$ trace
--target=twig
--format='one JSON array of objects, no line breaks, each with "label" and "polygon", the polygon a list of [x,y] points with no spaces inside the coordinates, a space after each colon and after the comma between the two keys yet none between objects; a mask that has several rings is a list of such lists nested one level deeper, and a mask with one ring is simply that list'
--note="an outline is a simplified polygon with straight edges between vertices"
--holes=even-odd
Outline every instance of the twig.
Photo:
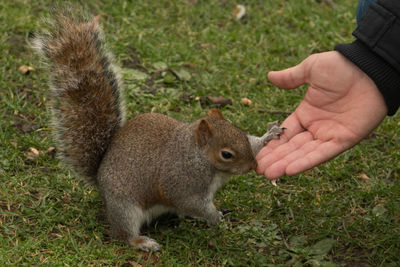
[{"label": "twig", "polygon": [[285,114],[289,115],[293,112],[290,111],[278,110],[271,110],[259,109],[258,112],[261,113],[279,114]]}]

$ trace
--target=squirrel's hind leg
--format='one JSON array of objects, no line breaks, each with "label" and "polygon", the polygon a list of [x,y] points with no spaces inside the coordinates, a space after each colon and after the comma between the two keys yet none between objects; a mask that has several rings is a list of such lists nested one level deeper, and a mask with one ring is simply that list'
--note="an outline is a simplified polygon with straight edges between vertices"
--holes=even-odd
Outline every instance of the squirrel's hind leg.
[{"label": "squirrel's hind leg", "polygon": [[155,240],[145,236],[138,236],[136,237],[130,237],[128,240],[129,244],[133,247],[135,247],[147,252],[153,252],[160,251],[161,247],[160,246]]},{"label": "squirrel's hind leg", "polygon": [[111,225],[111,232],[113,237],[117,239],[121,239],[126,241],[133,247],[135,247],[147,252],[151,251],[155,252],[160,250],[161,246],[154,240],[148,237],[144,236],[140,236],[140,229],[143,224],[148,221],[148,215],[146,211],[142,209],[139,205],[134,202],[130,202],[125,200],[115,199],[109,196],[106,196],[106,204],[107,216],[109,221]]}]

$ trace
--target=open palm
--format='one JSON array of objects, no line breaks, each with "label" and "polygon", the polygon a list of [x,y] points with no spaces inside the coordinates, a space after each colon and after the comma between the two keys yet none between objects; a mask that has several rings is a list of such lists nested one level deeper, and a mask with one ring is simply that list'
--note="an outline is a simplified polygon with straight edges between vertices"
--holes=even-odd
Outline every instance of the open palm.
[{"label": "open palm", "polygon": [[297,66],[278,72],[270,72],[268,76],[271,82],[283,89],[292,89],[308,82],[309,87],[303,100],[292,114],[283,122],[282,127],[287,128],[279,140],[273,140],[257,154],[258,167],[257,172],[264,175],[270,179],[275,179],[283,175],[293,175],[302,172],[330,159],[355,145],[380,124],[387,112],[387,108],[381,95],[373,81],[362,71],[338,52],[333,51],[310,56]]}]

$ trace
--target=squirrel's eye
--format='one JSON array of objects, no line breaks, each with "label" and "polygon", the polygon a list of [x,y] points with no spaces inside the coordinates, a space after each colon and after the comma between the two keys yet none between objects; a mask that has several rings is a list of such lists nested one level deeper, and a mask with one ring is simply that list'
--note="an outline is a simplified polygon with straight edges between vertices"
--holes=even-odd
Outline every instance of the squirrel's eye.
[{"label": "squirrel's eye", "polygon": [[224,159],[231,159],[233,157],[232,153],[231,153],[227,151],[223,151],[225,150],[221,151],[221,154]]}]

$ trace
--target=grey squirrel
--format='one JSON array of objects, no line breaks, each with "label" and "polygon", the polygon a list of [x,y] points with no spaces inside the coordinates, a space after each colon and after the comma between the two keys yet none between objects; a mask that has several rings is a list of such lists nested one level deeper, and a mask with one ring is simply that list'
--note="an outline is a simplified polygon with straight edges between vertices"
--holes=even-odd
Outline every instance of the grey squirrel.
[{"label": "grey squirrel", "polygon": [[151,113],[142,114],[126,122],[122,87],[118,72],[113,64],[113,59],[106,48],[98,16],[91,20],[74,18],[64,13],[59,13],[51,23],[49,31],[35,36],[32,45],[49,65],[52,100],[51,107],[52,120],[58,149],[63,159],[67,163],[80,175],[97,187],[104,202],[113,237],[127,241],[131,245],[146,251],[158,251],[161,247],[156,241],[145,236],[140,236],[140,227],[166,211],[205,219],[210,226],[216,225],[221,219],[222,215],[213,204],[214,194],[232,174],[245,174],[257,166],[255,156],[265,143],[274,138],[278,138],[283,129],[278,127],[276,123],[270,124],[268,131],[263,137],[248,136],[222,117],[222,113],[216,109],[211,109],[207,116],[191,123],[182,122],[161,114]]}]

